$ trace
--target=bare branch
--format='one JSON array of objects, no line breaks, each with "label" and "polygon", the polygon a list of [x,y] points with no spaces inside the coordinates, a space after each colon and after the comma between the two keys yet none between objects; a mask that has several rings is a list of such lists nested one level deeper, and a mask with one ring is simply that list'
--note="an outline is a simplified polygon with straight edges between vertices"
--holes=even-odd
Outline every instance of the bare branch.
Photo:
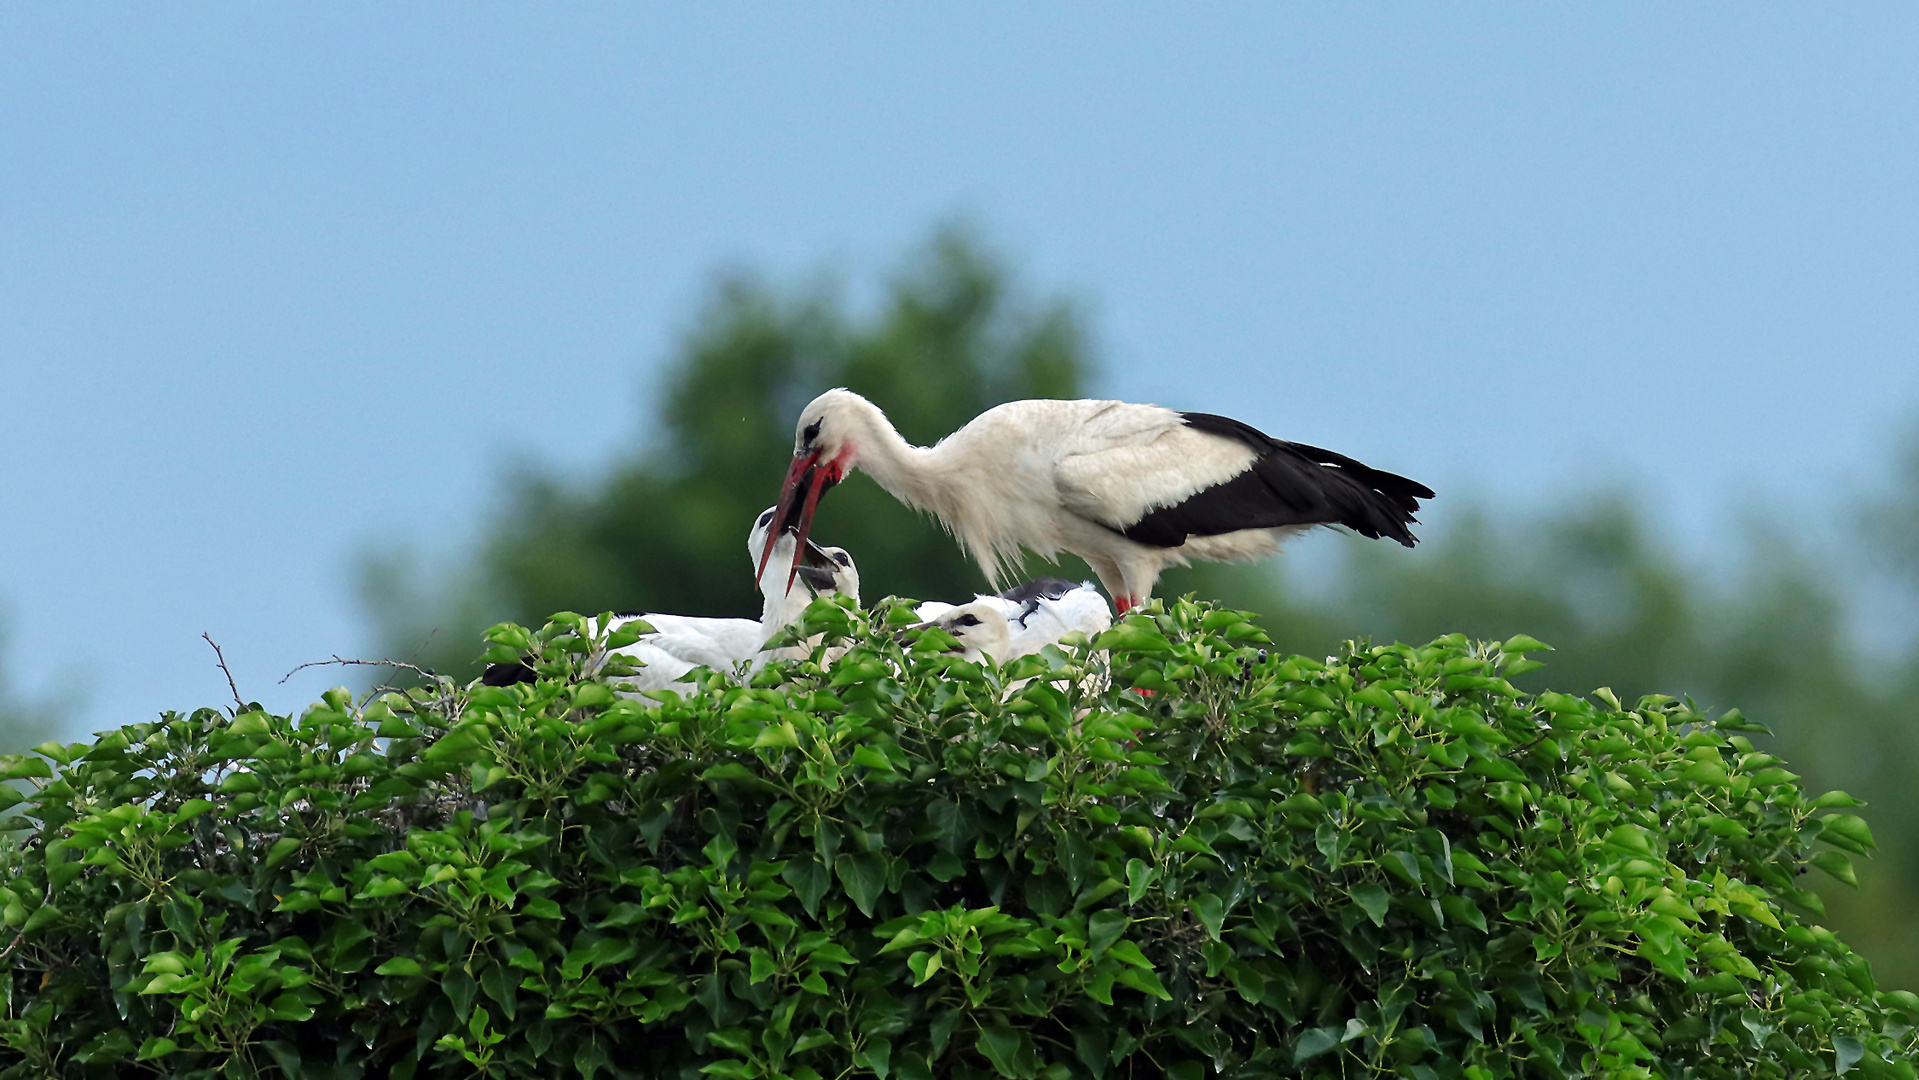
[{"label": "bare branch", "polygon": [[338,665],[349,666],[377,666],[406,669],[414,672],[431,681],[439,678],[435,672],[406,661],[399,661],[387,659],[372,660],[340,658],[336,653],[331,659],[304,663],[291,670],[279,681],[282,685],[294,674],[309,667]]},{"label": "bare branch", "polygon": [[209,632],[203,632],[202,636],[215,651],[218,665],[228,681],[230,690],[236,703],[236,717],[239,711],[245,711],[247,706],[240,696],[232,674],[225,660],[220,646],[211,637]]}]

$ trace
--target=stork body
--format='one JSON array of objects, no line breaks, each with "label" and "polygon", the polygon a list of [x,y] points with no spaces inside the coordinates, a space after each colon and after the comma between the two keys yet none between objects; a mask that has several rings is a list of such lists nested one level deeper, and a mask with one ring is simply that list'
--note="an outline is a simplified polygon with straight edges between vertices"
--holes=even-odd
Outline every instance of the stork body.
[{"label": "stork body", "polygon": [[1241,561],[1271,556],[1286,537],[1317,526],[1343,526],[1369,537],[1417,543],[1408,527],[1430,488],[1332,452],[1270,438],[1248,425],[1218,416],[1108,400],[1023,400],[991,408],[931,448],[909,445],[871,402],[849,391],[835,388],[808,404],[797,425],[795,455],[777,512],[783,517],[798,509],[798,531],[804,540],[820,495],[854,469],[862,469],[895,497],[938,518],[997,587],[1006,569],[1020,560],[1022,549],[1050,558],[1065,550],[1086,560],[1123,613],[1149,596],[1161,570],[1193,561]]},{"label": "stork body", "polygon": [[[972,662],[987,660],[1002,664],[1040,651],[1074,629],[1090,635],[1110,627],[1112,619],[1107,603],[1090,584],[1079,585],[1056,578],[1040,578],[995,596],[979,596],[969,604],[955,606],[932,602],[919,606],[920,628],[937,627],[954,637],[960,658]],[[1077,680],[1081,692],[1099,695],[1110,683],[1110,675],[1102,663],[1082,672]],[[1030,683],[1031,677],[1009,682],[1004,689],[1009,695]]]},{"label": "stork body", "polygon": [[[1057,578],[1037,578],[995,595],[977,595],[972,604],[995,607],[1007,624],[1008,638],[1003,654],[996,656],[1002,662],[1039,652],[1046,645],[1055,643],[1068,633],[1077,631],[1092,637],[1110,627],[1113,619],[1107,602],[1090,583],[1077,583]],[[959,607],[954,605],[933,601],[920,604],[915,613],[924,621],[938,621]]]}]

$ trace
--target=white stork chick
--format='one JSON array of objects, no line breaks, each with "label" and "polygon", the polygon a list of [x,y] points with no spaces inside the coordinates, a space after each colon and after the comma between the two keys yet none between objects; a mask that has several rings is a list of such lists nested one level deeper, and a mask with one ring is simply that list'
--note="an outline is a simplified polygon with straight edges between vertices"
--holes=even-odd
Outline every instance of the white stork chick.
[{"label": "white stork chick", "polygon": [[[584,628],[595,637],[641,619],[654,630],[636,642],[589,659],[588,673],[597,672],[610,655],[620,655],[641,664],[639,672],[621,679],[644,691],[677,684],[696,666],[729,671],[745,661],[756,668],[770,659],[804,654],[804,650],[764,650],[768,639],[798,619],[812,599],[837,592],[859,599],[859,574],[848,551],[806,542],[803,548],[790,528],[775,536],[770,535],[776,510],[770,508],[759,516],[748,538],[749,560],[756,562],[770,544],[777,575],[762,578],[763,609],[761,619],[720,618],[651,613],[615,616],[603,629],[594,618]],[[491,665],[481,679],[486,685],[507,685],[534,679],[533,670],[524,663]],[[779,581],[783,574],[788,584],[779,592],[765,585]],[[806,553],[793,567],[794,553],[802,550]]]},{"label": "white stork chick", "polygon": [[[1043,577],[1026,582],[996,595],[977,595],[974,602],[994,605],[1008,622],[1009,640],[1005,661],[1036,653],[1047,645],[1056,643],[1069,632],[1078,631],[1091,637],[1111,627],[1112,615],[1106,600],[1090,582],[1076,583],[1059,578]],[[932,621],[955,609],[953,605],[931,600],[918,606],[915,613],[923,620]]]},{"label": "white stork chick", "polygon": [[911,629],[939,628],[957,639],[959,648],[955,650],[962,659],[976,663],[986,660],[995,663],[1002,663],[1011,658],[1009,624],[1002,607],[992,598],[983,598],[971,603],[951,608]]},{"label": "white stork chick", "polygon": [[[795,454],[776,510],[783,519],[797,506],[799,537],[806,539],[820,495],[855,469],[863,469],[895,497],[938,518],[996,585],[1024,548],[1049,558],[1064,550],[1084,558],[1123,612],[1145,601],[1164,567],[1201,561],[1241,561],[1272,555],[1287,536],[1318,526],[1343,526],[1363,535],[1413,545],[1418,500],[1434,495],[1426,486],[1329,451],[1271,438],[1248,425],[1220,416],[1105,400],[1023,400],[994,406],[931,448],[909,445],[871,402],[846,389],[832,389],[810,402],[796,425]],[[762,575],[771,545],[760,554]]]}]

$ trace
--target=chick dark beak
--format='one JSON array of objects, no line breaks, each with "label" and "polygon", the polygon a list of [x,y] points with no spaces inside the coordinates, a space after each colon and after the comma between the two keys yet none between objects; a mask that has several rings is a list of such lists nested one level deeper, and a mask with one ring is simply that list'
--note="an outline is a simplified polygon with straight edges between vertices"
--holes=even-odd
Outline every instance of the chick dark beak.
[{"label": "chick dark beak", "polygon": [[797,568],[797,574],[806,581],[809,587],[816,595],[835,591],[839,566],[824,549],[809,540],[804,546]]}]

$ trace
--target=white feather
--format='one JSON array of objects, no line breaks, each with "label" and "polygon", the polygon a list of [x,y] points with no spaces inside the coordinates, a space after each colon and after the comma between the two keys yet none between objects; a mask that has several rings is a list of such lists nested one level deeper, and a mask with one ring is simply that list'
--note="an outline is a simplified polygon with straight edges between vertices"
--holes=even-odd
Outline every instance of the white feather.
[{"label": "white feather", "polygon": [[1148,596],[1161,569],[1197,558],[1212,561],[1257,558],[1271,553],[1299,527],[1246,529],[1163,548],[1130,540],[1120,532],[1155,509],[1172,505],[1245,472],[1257,458],[1254,450],[1241,441],[1188,427],[1179,413],[1162,407],[1103,400],[1025,400],[994,406],[931,448],[908,445],[872,402],[838,388],[818,396],[801,414],[795,449],[842,469],[863,469],[891,494],[939,519],[997,588],[1027,550],[1049,560],[1065,550],[1084,558],[1111,595],[1136,604]]},{"label": "white feather", "polygon": [[[596,620],[589,620],[588,631],[597,638],[636,619],[645,621],[653,630],[635,643],[601,654],[590,663],[590,670],[598,670],[610,655],[620,655],[642,666],[635,675],[619,677],[637,691],[686,685],[683,678],[697,666],[726,671],[743,666],[753,670],[769,660],[807,654],[806,645],[780,650],[765,650],[768,639],[797,620],[816,595],[803,578],[789,574],[797,547],[791,533],[778,537],[765,574],[760,577],[764,610],[760,620],[704,617],[652,613],[614,618],[602,631]],[[822,548],[836,565],[833,591],[859,599],[858,571],[842,548]],[[748,538],[749,559],[756,566],[766,541],[767,525],[757,523]],[[770,522],[771,509],[758,520]],[[792,586],[780,592],[792,576]]]}]

